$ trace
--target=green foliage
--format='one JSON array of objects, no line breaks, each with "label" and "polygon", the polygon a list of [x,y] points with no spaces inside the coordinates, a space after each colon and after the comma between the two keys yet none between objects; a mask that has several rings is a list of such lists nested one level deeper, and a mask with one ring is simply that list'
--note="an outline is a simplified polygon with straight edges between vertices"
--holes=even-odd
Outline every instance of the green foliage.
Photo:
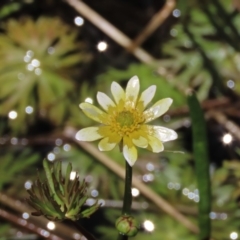
[{"label": "green foliage", "polygon": [[85,181],[79,182],[79,176],[75,176],[74,179],[71,179],[72,167],[71,163],[68,164],[65,176],[62,175],[62,162],[56,162],[51,165],[48,160],[44,159],[43,163],[45,174],[45,178],[42,182],[39,177],[36,182],[32,185],[31,189],[27,190],[30,196],[26,201],[37,211],[32,213],[33,215],[38,216],[44,215],[48,219],[54,221],[62,221],[65,219],[71,219],[72,221],[76,221],[81,218],[89,217],[101,206],[96,202],[91,206],[84,210],[82,210],[83,205],[86,201],[88,197],[87,192],[87,185]]},{"label": "green foliage", "polygon": [[[137,236],[132,239],[143,240],[147,239],[152,240],[157,240],[155,239],[163,240],[167,239],[171,240],[180,239],[192,240],[196,240],[196,235],[192,234],[184,227],[171,218],[166,215],[159,212],[158,214],[154,213],[150,211],[146,212],[139,212],[134,215],[141,227],[139,232]],[[109,224],[107,228],[106,225],[97,226],[98,232],[104,235],[99,240],[110,239],[116,239],[116,231],[114,227]],[[110,209],[112,210],[106,210],[105,213],[107,217],[111,222],[115,220],[121,212],[116,210]],[[144,227],[144,221],[148,220],[152,222],[154,226],[154,232],[148,232]]]},{"label": "green foliage", "polygon": [[16,180],[18,175],[25,170],[31,166],[36,163],[39,158],[38,154],[34,153],[29,149],[26,149],[19,153],[20,152],[11,153],[13,152],[5,151],[8,149],[6,149],[0,153],[0,174],[1,178],[0,179],[0,190],[2,190],[5,184],[12,183]]},{"label": "green foliage", "polygon": [[183,204],[188,204],[189,206],[193,205],[194,207],[195,202],[189,200],[186,196],[182,194],[183,188],[189,189],[189,192],[194,192],[197,188],[195,177],[192,166],[193,164],[192,156],[186,152],[184,154],[168,153],[163,153],[161,158],[159,162],[155,163],[156,162],[150,162],[150,163],[159,165],[150,173],[154,175],[154,181],[149,183],[152,188],[160,195],[168,199],[173,203],[179,201]]},{"label": "green foliage", "polygon": [[[5,32],[0,34],[0,57],[5,60],[1,63],[0,70],[0,103],[1,101],[0,115],[5,116],[12,110],[16,111],[18,115],[17,120],[10,120],[10,126],[19,132],[23,132],[28,128],[26,123],[33,122],[35,117],[40,116],[49,120],[56,125],[60,125],[65,118],[68,111],[69,102],[68,97],[75,87],[73,78],[76,73],[75,69],[77,64],[87,61],[88,57],[83,50],[83,46],[80,42],[76,43],[77,32],[57,18],[51,18],[41,17],[34,21],[29,18],[23,18],[18,21],[11,19],[3,24]],[[26,110],[27,105],[32,107],[33,113]]]},{"label": "green foliage", "polygon": [[5,6],[0,9],[0,19],[4,18],[13,13],[19,10],[20,8],[21,10],[22,4],[18,2],[12,2],[5,5]]},{"label": "green foliage", "polygon": [[[89,126],[93,123],[81,113],[78,104],[89,97],[95,101],[97,91],[107,92],[112,81],[117,81],[123,86],[134,75],[138,75],[140,79],[142,90],[153,84],[157,85],[157,90],[154,101],[161,98],[170,97],[174,99],[173,108],[181,107],[186,104],[185,92],[189,87],[194,89],[200,101],[208,99],[209,93],[217,95],[226,93],[226,83],[232,80],[236,93],[240,93],[239,41],[240,17],[232,6],[232,1],[221,0],[205,1],[196,0],[190,1],[180,0],[176,2],[181,12],[181,16],[170,30],[171,39],[163,39],[161,47],[162,54],[160,60],[150,67],[140,63],[129,64],[128,68],[123,70],[110,68],[103,74],[96,76],[95,83],[89,81],[81,82],[74,81],[76,75],[82,70],[81,64],[89,59],[83,44],[76,40],[78,32],[57,18],[40,17],[36,21],[29,18],[21,18],[17,20],[5,20],[1,22],[0,45],[0,58],[2,59],[0,69],[0,136],[10,125],[10,131],[23,133],[29,130],[29,125],[42,118],[53,123],[54,128],[66,125],[81,127]],[[158,194],[164,198],[194,222],[197,218],[197,206],[199,198],[194,166],[193,156],[187,151],[183,154],[164,152],[159,155],[146,153],[142,148],[133,173],[141,179],[148,175],[151,180],[144,182]],[[225,161],[223,165],[212,174],[212,199],[207,203],[212,205],[211,221],[213,238],[220,240],[229,239],[229,233],[240,229],[239,191],[240,171],[239,162],[235,161]],[[86,180],[91,184],[90,190],[97,189],[101,198],[120,200],[123,195],[123,181],[101,164],[89,154],[72,145],[71,150],[67,152],[62,149],[56,155],[56,161],[63,160],[63,173],[67,169],[68,161],[73,162],[73,169],[86,176]],[[194,240],[198,239],[180,224],[157,209],[141,194],[133,200],[150,206],[146,209],[137,209],[134,215],[142,223],[147,219],[154,223],[155,227],[153,232],[141,231],[135,239],[142,240],[168,239],[172,240],[179,239]],[[7,191],[14,185],[16,196],[20,199],[19,186],[23,187],[23,182],[27,180],[24,174],[28,170],[28,179],[31,172],[32,166],[40,157],[29,150],[17,151],[12,148],[1,148],[0,159],[0,188]],[[113,224],[121,212],[109,207],[103,209],[107,221],[113,223],[96,226],[102,235],[102,239],[117,239],[117,233]],[[20,3],[14,3],[6,4],[0,11],[0,19],[5,19],[21,7]],[[117,148],[107,154],[123,167],[125,162]],[[179,140],[166,146],[166,149],[183,150],[183,142]],[[13,110],[18,113],[18,118],[6,121],[8,113]],[[0,239],[4,239],[8,226],[1,224],[0,229]],[[26,110],[27,105],[33,108],[33,113],[27,115]],[[153,164],[155,169],[151,170],[146,169],[147,164]],[[170,124],[176,120],[172,119]],[[179,118],[180,123],[183,119]]]},{"label": "green foliage", "polygon": [[223,167],[217,170],[214,176],[214,187],[217,197],[218,195],[218,200],[221,204],[225,204],[228,202],[233,200],[236,201],[239,199],[240,195],[239,180],[240,182],[240,165],[239,161],[235,160],[231,160],[233,161],[224,161],[223,166]]},{"label": "green foliage", "polygon": [[[107,199],[120,199],[123,195],[123,188],[124,184],[123,180],[119,180],[119,178],[114,174],[105,166],[100,163],[90,155],[71,144],[71,151],[64,151],[62,148],[56,156],[55,161],[63,161],[62,165],[64,170],[67,168],[67,163],[71,162],[73,166],[73,170],[81,173],[81,176],[86,176],[85,180],[90,184],[89,190],[97,189],[99,191],[100,197]],[[112,151],[110,155],[115,160],[119,163],[125,164],[125,161],[117,148],[116,150]]]},{"label": "green foliage", "polygon": [[[195,222],[197,218],[197,207],[198,201],[190,195],[198,196],[196,181],[193,162],[189,154],[184,154],[164,153],[161,162],[157,163],[151,158],[156,170],[149,172],[154,175],[153,181],[146,183],[157,192],[166,199],[174,206],[184,213]],[[212,230],[211,234],[214,239],[223,240],[228,239],[230,233],[240,228],[238,205],[236,201],[238,195],[233,193],[238,193],[239,188],[238,184],[239,178],[233,179],[233,172],[238,173],[238,169],[240,165],[237,161],[226,161],[223,167],[216,170],[212,177],[212,185],[213,189],[211,203],[212,205],[212,213],[211,218]],[[160,239],[189,239],[194,240],[198,239],[196,235],[192,234],[181,225],[174,220],[157,209],[149,203],[149,208],[145,209],[139,209],[133,214],[141,225],[145,220],[149,220],[153,222],[155,226],[155,230],[151,233],[141,230],[136,238],[137,240],[147,239],[151,240]],[[116,239],[116,231],[113,224],[105,224],[96,227],[102,235],[102,239]],[[108,221],[113,223],[121,213],[121,209],[117,210],[112,208],[105,208],[104,213]],[[140,195],[133,201],[144,202],[147,200]]]},{"label": "green foliage", "polygon": [[8,236],[7,238],[6,236],[10,229],[10,225],[9,224],[5,224],[1,223],[0,228],[0,240],[7,240]]},{"label": "green foliage", "polygon": [[211,209],[211,185],[210,176],[209,172],[210,168],[208,152],[208,145],[206,127],[204,116],[203,112],[199,103],[194,93],[190,93],[188,97],[188,106],[189,106],[192,125],[193,148],[193,152],[195,163],[195,170],[200,200],[198,205],[199,211],[198,216],[200,233],[198,238],[201,240],[209,239],[211,235],[211,222],[209,216]]},{"label": "green foliage", "polygon": [[105,86],[110,86],[111,81],[115,81],[119,82],[123,80],[129,80],[133,76],[137,74],[140,80],[140,84],[143,90],[149,87],[149,82],[152,85],[156,85],[157,87],[156,93],[154,99],[160,100],[159,99],[171,96],[173,100],[173,106],[181,106],[185,104],[185,98],[183,94],[177,89],[177,85],[172,84],[165,79],[164,77],[157,75],[155,67],[151,67],[144,64],[132,64],[125,70],[118,70],[113,68],[109,68],[106,72],[102,74],[97,77],[97,85],[99,90],[108,88]]},{"label": "green foliage", "polygon": [[[218,93],[226,93],[225,83],[230,79],[234,80],[236,84],[236,89],[239,93],[239,67],[237,63],[239,58],[238,51],[233,50],[235,45],[239,45],[233,32],[239,28],[240,24],[240,15],[232,16],[231,1],[212,1],[207,4],[203,1],[195,1],[187,2],[183,0],[178,2],[180,10],[182,11],[182,17],[178,23],[170,30],[171,40],[163,44],[162,49],[163,57],[160,63],[163,68],[172,75],[171,80],[174,84],[181,83],[182,87],[186,89],[190,87],[195,89],[199,100],[203,100],[207,98],[210,89],[213,83]],[[216,9],[217,4],[224,4],[224,15],[219,13]],[[224,23],[220,23],[223,19]],[[234,20],[231,23],[230,19]],[[224,29],[222,26],[226,26]]]}]

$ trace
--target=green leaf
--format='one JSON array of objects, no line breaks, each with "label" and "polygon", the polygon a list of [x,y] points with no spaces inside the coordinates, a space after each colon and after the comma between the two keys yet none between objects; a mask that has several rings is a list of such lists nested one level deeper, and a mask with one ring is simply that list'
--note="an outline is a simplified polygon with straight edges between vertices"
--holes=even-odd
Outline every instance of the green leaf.
[{"label": "green leaf", "polygon": [[1,175],[0,182],[0,190],[4,185],[12,182],[17,179],[17,176],[22,172],[31,166],[36,163],[39,158],[38,154],[34,154],[28,149],[24,149],[20,154],[16,152],[10,152],[4,153],[3,149],[2,151],[1,149],[0,162],[0,177]]},{"label": "green leaf", "polygon": [[209,171],[210,171],[208,155],[208,144],[207,139],[206,126],[203,112],[197,99],[195,94],[193,93],[188,95],[188,105],[190,110],[190,114],[192,123],[193,149],[193,151],[195,162],[195,168],[198,187],[200,199],[198,207],[199,207],[199,214],[198,216],[200,233],[199,236],[199,240],[206,240],[210,239],[211,231],[211,223],[210,219],[209,214],[211,210],[211,185]]},{"label": "green leaf", "polygon": [[14,3],[7,4],[1,8],[0,13],[0,19],[4,18],[5,17],[6,17],[14,12],[18,11],[21,7],[22,5],[21,3],[13,2]]},{"label": "green leaf", "polygon": [[30,116],[24,111],[27,106],[32,106],[35,110],[31,115],[32,123],[39,115],[39,111],[44,112],[44,119],[58,126],[62,124],[70,108],[72,93],[76,83],[73,78],[80,71],[78,67],[80,63],[88,61],[90,55],[85,53],[85,46],[76,39],[79,31],[64,23],[58,18],[40,17],[35,20],[28,17],[24,17],[17,20],[9,19],[2,23],[3,30],[0,34],[0,58],[5,60],[1,62],[0,69],[0,101],[1,103],[0,114],[6,117],[9,111],[14,109],[18,114],[18,121],[9,121],[9,127],[19,133],[25,132],[27,128],[22,127]]}]

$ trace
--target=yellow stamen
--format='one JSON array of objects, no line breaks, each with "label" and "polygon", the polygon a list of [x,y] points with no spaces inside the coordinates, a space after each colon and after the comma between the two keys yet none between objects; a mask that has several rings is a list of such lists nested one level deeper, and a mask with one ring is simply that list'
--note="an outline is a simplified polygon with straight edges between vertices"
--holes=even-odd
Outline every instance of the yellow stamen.
[{"label": "yellow stamen", "polygon": [[127,136],[131,133],[139,129],[141,125],[145,120],[142,113],[141,113],[136,109],[125,109],[122,111],[113,113],[109,120],[109,126],[111,127],[111,131],[115,132],[121,136]]},{"label": "yellow stamen", "polygon": [[121,127],[125,127],[124,126],[130,127],[134,122],[133,114],[131,112],[127,111],[123,111],[119,113],[118,113],[116,117],[116,121],[120,124]]}]

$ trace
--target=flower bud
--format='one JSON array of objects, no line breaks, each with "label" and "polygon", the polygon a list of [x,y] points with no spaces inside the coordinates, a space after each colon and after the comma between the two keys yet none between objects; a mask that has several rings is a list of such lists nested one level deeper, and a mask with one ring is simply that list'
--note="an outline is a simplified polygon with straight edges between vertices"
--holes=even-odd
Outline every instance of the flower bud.
[{"label": "flower bud", "polygon": [[129,215],[122,215],[124,216],[120,216],[116,221],[115,225],[120,234],[127,235],[125,236],[131,237],[135,236],[138,232],[138,226],[137,222],[134,217],[133,217]]}]

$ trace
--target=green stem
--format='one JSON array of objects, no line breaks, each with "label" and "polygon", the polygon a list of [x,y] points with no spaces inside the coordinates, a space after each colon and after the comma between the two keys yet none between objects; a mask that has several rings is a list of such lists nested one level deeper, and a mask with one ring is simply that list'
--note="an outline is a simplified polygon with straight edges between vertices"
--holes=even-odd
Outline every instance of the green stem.
[{"label": "green stem", "polygon": [[[125,178],[125,186],[124,197],[122,211],[122,215],[130,215],[131,213],[132,195],[131,189],[132,183],[132,168],[128,163],[126,160]],[[128,240],[128,236],[124,235],[123,235],[119,233],[118,238],[118,240]]]},{"label": "green stem", "polygon": [[79,231],[89,240],[97,240],[94,236],[83,227],[79,222],[73,221],[74,224]]},{"label": "green stem", "polygon": [[209,162],[208,146],[206,126],[205,120],[204,118],[204,114],[198,101],[194,93],[190,93],[187,99],[190,110],[190,115],[192,122],[193,149],[193,152],[195,160],[195,168],[196,176],[198,187],[200,200],[198,206],[199,209],[198,214],[199,227],[200,231],[198,240],[209,240],[211,236],[211,222],[209,216],[210,211],[211,213],[211,183],[209,171],[210,167]]},{"label": "green stem", "polygon": [[126,160],[126,165],[125,174],[126,172],[125,179],[125,186],[124,199],[122,211],[122,214],[126,214],[130,215],[131,213],[132,195],[131,189],[132,183],[132,168],[128,163]]}]

